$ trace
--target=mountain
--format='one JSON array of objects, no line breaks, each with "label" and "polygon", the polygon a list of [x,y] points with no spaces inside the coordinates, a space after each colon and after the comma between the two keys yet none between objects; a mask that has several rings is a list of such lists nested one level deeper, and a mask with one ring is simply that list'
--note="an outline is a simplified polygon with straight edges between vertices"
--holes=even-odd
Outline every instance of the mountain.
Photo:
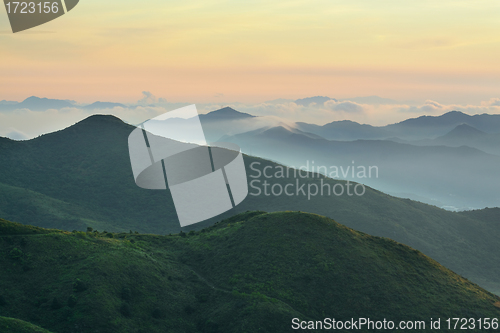
[{"label": "mountain", "polygon": [[451,147],[458,147],[465,146],[478,149],[489,154],[500,155],[500,133],[494,133],[492,134],[483,132],[467,124],[460,124],[448,133],[434,139],[426,139],[413,141],[403,140],[396,138],[387,139],[396,142],[420,146],[434,146],[441,145]]},{"label": "mountain", "polygon": [[17,109],[23,109],[25,108],[34,111],[45,111],[51,109],[59,109],[64,108],[75,107],[73,103],[69,101],[65,100],[52,99],[42,98],[32,96],[19,103],[0,104],[0,111],[11,111]]},{"label": "mountain", "polygon": [[321,96],[314,96],[316,97],[311,97],[300,99],[295,100],[295,104],[303,106],[307,106],[306,107],[313,103],[320,105],[321,105],[330,100],[336,101],[338,100],[329,97]]},{"label": "mountain", "polygon": [[206,114],[200,114],[199,118],[202,125],[207,142],[212,142],[219,141],[222,137],[254,129],[260,128],[266,125],[263,121],[262,117],[258,117],[245,113],[237,111],[230,107],[226,107],[221,109],[210,112]]},{"label": "mountain", "polygon": [[461,124],[456,127],[451,131],[445,135],[439,138],[437,139],[446,140],[469,139],[475,139],[483,136],[487,133],[485,133],[469,125],[465,124]]},{"label": "mountain", "polygon": [[478,210],[466,211],[460,212],[461,215],[466,216],[470,218],[478,219],[487,223],[496,228],[500,225],[500,208],[484,208],[486,209]]},{"label": "mountain", "polygon": [[[421,146],[397,143],[385,140],[332,141],[297,132],[293,133],[282,128],[271,136],[269,130],[258,130],[227,137],[223,140],[238,144],[243,152],[297,167],[304,166],[312,172],[321,166],[324,174],[339,178],[363,183],[387,193],[407,193],[443,203],[443,206],[451,206],[459,208],[498,206],[500,202],[500,195],[496,184],[500,183],[500,176],[498,169],[500,158],[469,147],[446,147],[441,145]],[[378,172],[371,177],[363,173],[359,176],[356,170],[369,169],[372,166]],[[473,173],[475,177],[463,177]]]},{"label": "mountain", "polygon": [[13,101],[2,100],[1,102],[0,100],[0,105],[7,105],[12,104],[16,104],[19,102]]},{"label": "mountain", "polygon": [[458,111],[452,111],[440,116],[423,116],[416,118],[411,118],[401,122],[384,126],[373,126],[359,123],[347,120],[331,122],[322,126],[300,122],[296,126],[301,130],[319,135],[329,140],[344,140],[349,141],[362,139],[371,140],[381,140],[398,138],[396,140],[410,141],[432,139],[445,135],[458,126],[463,125],[468,125],[486,133],[493,134],[500,133],[500,115],[492,115],[484,114],[471,116]]},{"label": "mountain", "polygon": [[393,133],[393,135],[403,139],[408,139],[415,140],[435,137],[444,135],[460,125],[465,124],[487,133],[500,133],[500,115],[492,115],[484,114],[471,116],[459,111],[451,111],[440,116],[423,116],[406,120],[399,123],[386,126],[385,128]]},{"label": "mountain", "polygon": [[103,102],[98,101],[91,104],[84,106],[83,109],[88,109],[92,110],[97,109],[110,109],[116,107],[126,108],[126,106],[125,105],[120,103],[104,102]]},{"label": "mountain", "polygon": [[322,126],[300,122],[296,123],[298,129],[319,135],[324,138],[329,140],[348,141],[364,139],[382,139],[390,136],[391,134],[382,128],[364,124],[360,124],[356,122],[348,120],[342,120],[329,123]]},{"label": "mountain", "polygon": [[210,112],[207,114],[202,114],[199,116],[201,122],[222,121],[228,121],[239,120],[243,119],[254,118],[255,116],[237,111],[230,107],[226,107],[221,109]]},{"label": "mountain", "polygon": [[[442,266],[418,251],[388,239],[375,237],[347,228],[330,219],[316,215],[294,212],[247,212],[227,219],[201,231],[165,236],[123,233],[73,232],[20,233],[19,226],[6,228],[19,230],[15,235],[0,233],[0,275],[2,314],[31,322],[55,332],[180,332],[291,332],[294,318],[312,322],[329,318],[345,321],[361,316],[376,321],[385,319],[398,323],[402,320],[423,321],[426,326],[421,331],[440,332],[429,327],[430,318],[441,319],[444,326],[446,318],[498,318],[500,314],[500,299]],[[8,221],[0,221],[0,226],[9,225]]]},{"label": "mountain", "polygon": [[[286,139],[292,137],[290,136],[298,135],[313,139],[323,139],[321,136],[302,131],[284,124],[280,124],[279,126],[271,127],[266,127],[245,133],[245,135],[249,134],[250,135],[258,135],[272,139]],[[232,140],[230,136],[224,136],[220,141]]]},{"label": "mountain", "polygon": [[[140,189],[134,182],[128,154],[128,136],[135,127],[126,124],[116,117],[95,115],[63,130],[25,141],[0,140],[0,218],[42,227],[69,230],[86,230],[87,226],[101,231],[118,232],[138,231],[142,233],[169,234],[181,231],[170,192]],[[217,221],[248,210],[283,211],[290,210],[314,213],[330,217],[347,226],[375,236],[387,237],[416,248],[456,272],[492,291],[500,293],[500,268],[497,264],[500,259],[499,229],[484,221],[417,202],[390,196],[366,186],[364,195],[336,195],[330,190],[336,186],[347,190],[347,181],[325,178],[316,173],[298,172],[271,161],[246,155],[244,159],[249,181],[249,195],[239,206],[217,217],[182,229],[187,232],[210,226]],[[312,148],[298,144],[305,136],[294,133],[286,140],[298,156],[305,156]],[[271,195],[272,185],[278,190],[292,184],[293,195]],[[285,152],[283,146],[275,144],[272,159],[280,159]],[[317,195],[307,196],[307,188],[322,187],[330,187]],[[327,140],[306,138],[321,147]],[[407,151],[407,146],[391,143],[401,151]],[[443,156],[443,149],[436,148],[435,156]],[[409,160],[416,151],[408,151],[406,156]],[[381,153],[373,148],[373,157]],[[359,143],[345,149],[354,150]],[[316,165],[322,165],[319,159]],[[350,183],[353,189],[356,184]],[[305,192],[300,191],[301,185]]]},{"label": "mountain", "polygon": [[[26,99],[22,102],[16,102],[0,101],[0,111],[10,111],[18,109],[28,109],[34,111],[45,111],[51,109],[74,108],[78,107],[73,101],[53,99],[43,98],[33,96]],[[100,101],[81,107],[84,109],[94,110],[95,109],[104,109],[108,108],[121,107],[125,108],[126,106],[120,103],[102,102],[98,102]]]}]

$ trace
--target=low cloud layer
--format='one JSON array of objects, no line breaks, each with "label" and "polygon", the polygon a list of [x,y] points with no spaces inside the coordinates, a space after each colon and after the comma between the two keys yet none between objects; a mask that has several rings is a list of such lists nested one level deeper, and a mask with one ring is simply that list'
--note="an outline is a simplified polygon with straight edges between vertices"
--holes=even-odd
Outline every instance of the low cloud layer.
[{"label": "low cloud layer", "polygon": [[[286,100],[255,104],[233,103],[219,103],[197,104],[198,112],[207,113],[228,106],[240,111],[263,117],[263,124],[268,124],[303,122],[322,124],[340,120],[350,120],[358,122],[381,126],[424,115],[432,115],[437,116],[453,110],[460,111],[471,115],[485,113],[500,114],[500,98],[493,98],[478,105],[445,105],[435,101],[429,100],[420,105],[392,104],[366,104],[345,100],[341,101],[329,100],[318,104],[314,103],[307,106],[299,105],[292,101]],[[94,114],[106,114],[115,116],[130,124],[137,124],[163,113],[190,104],[188,103],[169,103],[165,98],[158,98],[149,92],[143,91],[143,97],[134,105],[104,109],[92,110],[75,107],[69,107],[44,111],[33,111],[25,108],[6,112],[0,112],[0,136],[7,137],[16,140],[30,139],[43,134],[59,130],[72,125]]]}]

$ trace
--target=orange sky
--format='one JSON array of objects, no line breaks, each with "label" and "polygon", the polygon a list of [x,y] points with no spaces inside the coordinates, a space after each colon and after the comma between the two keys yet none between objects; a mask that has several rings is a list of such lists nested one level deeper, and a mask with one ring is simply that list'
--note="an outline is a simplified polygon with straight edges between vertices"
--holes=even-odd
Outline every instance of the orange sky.
[{"label": "orange sky", "polygon": [[0,99],[21,100],[32,95],[89,102],[100,100],[135,102],[144,89],[173,102],[258,102],[278,98],[297,98],[316,95],[325,95],[336,98],[375,95],[402,100],[435,100],[445,103],[477,103],[500,95],[500,1],[363,0],[359,1],[278,1],[198,0],[178,1],[82,0],[76,8],[65,16],[39,27],[16,34],[10,33],[5,9],[0,9]]}]

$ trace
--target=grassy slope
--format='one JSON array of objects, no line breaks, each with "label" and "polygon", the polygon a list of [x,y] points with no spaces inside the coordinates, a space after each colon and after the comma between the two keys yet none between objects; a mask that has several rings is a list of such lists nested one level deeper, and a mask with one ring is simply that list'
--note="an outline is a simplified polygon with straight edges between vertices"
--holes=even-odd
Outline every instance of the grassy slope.
[{"label": "grassy slope", "polygon": [[409,320],[427,320],[439,317],[500,317],[499,298],[455,274],[421,253],[391,240],[370,236],[345,227],[327,218],[316,215],[290,212],[278,213],[248,212],[230,218],[203,230],[186,235],[163,236],[130,234],[110,234],[51,232],[28,227],[22,232],[23,226],[2,221],[2,230],[11,230],[0,237],[0,291],[0,315],[19,318],[38,324],[56,332],[131,332],[290,332],[291,319],[315,320],[330,317],[341,319],[364,316],[374,319]]},{"label": "grassy slope", "polygon": [[17,319],[2,317],[0,317],[0,331],[3,333],[51,333],[46,330],[34,325]]},{"label": "grassy slope", "polygon": [[[17,142],[0,139],[0,217],[27,224],[69,230],[85,230],[87,225],[99,230],[127,232],[131,230],[148,233],[163,234],[176,233],[180,230],[173,203],[168,191],[153,191],[141,189],[134,184],[128,157],[127,138],[133,128],[113,116],[93,116],[72,127],[25,142]],[[334,196],[319,196],[308,199],[303,196],[248,196],[244,202],[231,211],[202,223],[184,228],[185,231],[210,226],[218,220],[248,210],[258,209],[268,211],[298,210],[328,216],[347,226],[377,236],[387,237],[416,248],[444,265],[489,289],[500,294],[500,241],[500,229],[493,223],[481,220],[482,216],[453,213],[414,201],[391,197],[368,187],[364,197]],[[254,162],[260,162],[260,170],[267,166],[275,168],[277,164],[266,160],[245,156],[245,161],[249,175],[256,175],[249,167]],[[272,179],[267,181],[283,184],[295,183],[297,179],[292,177],[287,179]],[[300,183],[320,183],[317,178],[300,179]],[[343,182],[327,179],[330,185]]]},{"label": "grassy slope", "polygon": [[498,227],[500,224],[500,208],[484,208],[486,209],[478,210],[466,211],[459,213],[462,215],[471,218],[483,221],[487,223],[488,223],[494,227]]}]

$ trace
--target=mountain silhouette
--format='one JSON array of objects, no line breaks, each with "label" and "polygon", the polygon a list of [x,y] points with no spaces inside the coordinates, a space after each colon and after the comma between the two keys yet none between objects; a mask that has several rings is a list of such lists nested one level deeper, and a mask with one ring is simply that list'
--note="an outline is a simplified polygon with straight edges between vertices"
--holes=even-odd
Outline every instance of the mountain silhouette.
[{"label": "mountain silhouette", "polygon": [[295,100],[295,103],[298,105],[304,106],[308,106],[313,103],[317,104],[318,105],[322,105],[326,102],[331,100],[333,101],[337,101],[336,99],[328,97],[322,96],[317,96],[313,97],[309,97]]},{"label": "mountain silhouette", "polygon": [[[143,190],[135,185],[128,154],[128,137],[134,128],[113,116],[95,115],[63,130],[25,141],[0,140],[0,218],[43,227],[84,231],[87,227],[110,232],[138,231],[142,233],[166,234],[179,232],[180,228],[172,199],[168,191]],[[368,187],[364,196],[332,195],[319,195],[308,198],[300,193],[289,196],[277,196],[260,194],[250,185],[250,194],[241,204],[226,213],[201,223],[181,229],[186,232],[210,226],[217,221],[248,210],[282,211],[297,210],[328,216],[345,225],[372,235],[391,238],[420,250],[456,272],[489,289],[500,293],[500,268],[496,264],[500,259],[499,228],[481,220],[410,200],[393,197]],[[270,171],[273,176],[281,164],[246,155],[244,157],[249,182],[262,190],[264,181],[283,186],[299,182],[306,187],[325,183],[332,187],[337,184],[347,186],[345,181],[326,178],[320,179],[318,174],[306,173],[303,178],[292,170],[283,178],[267,178]],[[320,149],[328,140],[312,139],[296,133],[289,134],[285,132],[298,157],[313,148],[299,144],[303,140],[315,141]],[[273,142],[274,159],[279,159],[285,148]],[[391,143],[401,151],[407,151],[407,146]],[[443,155],[443,149],[437,148],[435,157]],[[345,149],[355,149],[359,142]],[[375,157],[381,150],[372,149]],[[411,157],[414,151],[409,151],[406,156]]]},{"label": "mountain silhouette", "polygon": [[73,103],[69,101],[65,100],[51,99],[45,98],[41,98],[34,96],[32,96],[19,103],[0,104],[0,111],[11,111],[17,109],[28,109],[34,111],[45,111],[51,109],[60,109],[64,108],[75,107]]},{"label": "mountain silhouette", "polygon": [[239,120],[243,119],[254,118],[255,116],[237,111],[230,107],[226,107],[221,109],[211,112],[207,114],[202,114],[198,117],[200,117],[200,121],[204,122],[219,121],[228,121]]},{"label": "mountain silhouette", "polygon": [[82,108],[87,109],[110,109],[116,107],[126,108],[126,106],[125,105],[120,103],[104,102],[103,102],[98,101],[91,104],[87,105]]}]

